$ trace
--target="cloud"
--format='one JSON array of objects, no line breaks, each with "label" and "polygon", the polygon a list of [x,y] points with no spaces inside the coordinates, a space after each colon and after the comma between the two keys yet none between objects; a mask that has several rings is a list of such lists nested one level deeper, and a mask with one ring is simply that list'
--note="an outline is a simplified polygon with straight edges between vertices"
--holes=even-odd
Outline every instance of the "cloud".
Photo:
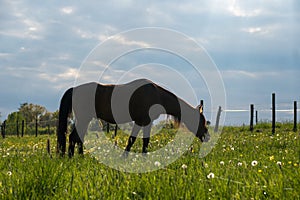
[{"label": "cloud", "polygon": [[[235,16],[240,17],[254,17],[260,15],[262,12],[262,10],[258,8],[250,8],[249,10],[249,5],[248,3],[248,8],[243,7],[240,5],[241,1],[233,0],[231,0],[229,5],[228,7],[228,11]],[[253,2],[252,5],[253,7]]]},{"label": "cloud", "polygon": [[[65,89],[73,85],[77,71],[91,50],[108,39],[114,39],[116,46],[147,48],[154,44],[145,42],[139,38],[113,37],[117,33],[136,28],[151,26],[173,29],[192,37],[204,47],[220,69],[229,92],[228,96],[230,104],[254,99],[247,93],[257,94],[256,101],[261,101],[263,94],[274,90],[284,93],[288,98],[294,96],[295,90],[294,84],[300,75],[298,70],[300,53],[299,42],[300,28],[298,24],[300,14],[298,1],[269,0],[263,1],[207,0],[175,1],[92,1],[87,2],[61,1],[50,1],[38,3],[27,0],[23,1],[14,1],[2,0],[0,8],[0,63],[1,67],[0,78],[2,84],[1,91],[5,91],[6,100],[0,100],[1,113],[5,116],[9,109],[3,109],[17,107],[21,101],[35,100],[54,109],[61,94]],[[153,61],[171,65],[187,74],[191,79],[195,79],[193,73],[184,70],[183,63],[171,57],[152,57]],[[120,61],[129,66],[137,66],[151,61],[152,53],[147,56],[139,54]],[[97,79],[97,72],[102,70],[108,63],[91,63],[88,73],[78,75],[79,79],[86,81],[91,77]],[[172,42],[174,38],[159,40],[160,35],[151,36],[159,44],[168,44],[173,47],[183,48]],[[107,46],[101,55],[108,56],[116,50]],[[126,66],[122,65],[117,67],[118,73],[126,72]],[[198,92],[205,92],[199,81]],[[184,49],[194,55],[193,49]],[[4,85],[9,86],[10,90],[6,92]],[[112,81],[108,75],[106,81]]]},{"label": "cloud", "polygon": [[73,13],[74,12],[74,8],[70,7],[63,7],[62,9],[61,7],[61,12],[64,14],[68,15]]}]

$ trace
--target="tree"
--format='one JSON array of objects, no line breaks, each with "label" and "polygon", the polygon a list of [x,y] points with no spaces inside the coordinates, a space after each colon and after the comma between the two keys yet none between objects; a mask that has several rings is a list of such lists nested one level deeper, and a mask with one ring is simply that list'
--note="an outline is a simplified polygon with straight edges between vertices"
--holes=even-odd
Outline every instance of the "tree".
[{"label": "tree", "polygon": [[26,119],[27,123],[35,122],[36,119],[38,119],[47,113],[47,111],[45,107],[38,105],[30,103],[31,104],[25,103],[24,103],[20,105],[19,111],[22,116]]}]

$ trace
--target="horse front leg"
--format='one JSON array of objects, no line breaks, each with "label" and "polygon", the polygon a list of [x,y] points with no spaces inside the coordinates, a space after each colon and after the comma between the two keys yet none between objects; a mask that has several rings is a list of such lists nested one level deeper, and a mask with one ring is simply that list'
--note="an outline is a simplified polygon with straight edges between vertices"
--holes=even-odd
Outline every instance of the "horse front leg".
[{"label": "horse front leg", "polygon": [[139,131],[140,131],[141,127],[135,124],[134,124],[131,134],[131,136],[129,137],[127,145],[124,153],[127,154],[128,154],[128,153],[130,150],[135,141]]},{"label": "horse front leg", "polygon": [[150,135],[152,124],[151,122],[150,124],[144,127],[143,128],[143,144],[142,153],[145,154],[148,152],[148,147],[150,139]]}]

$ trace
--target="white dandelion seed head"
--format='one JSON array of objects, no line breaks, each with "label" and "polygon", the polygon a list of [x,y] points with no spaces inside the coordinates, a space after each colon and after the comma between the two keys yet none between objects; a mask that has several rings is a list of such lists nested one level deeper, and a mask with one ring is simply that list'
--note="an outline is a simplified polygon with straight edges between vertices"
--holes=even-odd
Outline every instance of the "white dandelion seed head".
[{"label": "white dandelion seed head", "polygon": [[187,167],[186,163],[185,165],[184,163],[181,167],[184,169],[188,168]]},{"label": "white dandelion seed head", "polygon": [[9,170],[7,173],[8,176],[11,176],[12,174],[11,170],[10,172]]},{"label": "white dandelion seed head", "polygon": [[208,179],[213,179],[215,177],[214,173],[210,172],[207,176]]},{"label": "white dandelion seed head", "polygon": [[254,159],[251,163],[252,166],[256,166],[258,163],[259,162],[255,160]]},{"label": "white dandelion seed head", "polygon": [[220,161],[220,165],[224,165],[225,164],[224,161]]},{"label": "white dandelion seed head", "polygon": [[242,162],[238,162],[237,164],[238,166],[242,166]]},{"label": "white dandelion seed head", "polygon": [[282,166],[282,162],[278,161],[277,162],[276,164],[279,166]]}]

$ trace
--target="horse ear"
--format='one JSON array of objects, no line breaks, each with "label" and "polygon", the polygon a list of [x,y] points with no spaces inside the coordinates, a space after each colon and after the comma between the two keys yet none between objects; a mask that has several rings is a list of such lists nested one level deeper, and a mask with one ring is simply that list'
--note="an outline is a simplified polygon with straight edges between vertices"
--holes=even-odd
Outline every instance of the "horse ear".
[{"label": "horse ear", "polygon": [[203,111],[203,105],[200,105],[199,107],[199,111],[202,115]]}]

